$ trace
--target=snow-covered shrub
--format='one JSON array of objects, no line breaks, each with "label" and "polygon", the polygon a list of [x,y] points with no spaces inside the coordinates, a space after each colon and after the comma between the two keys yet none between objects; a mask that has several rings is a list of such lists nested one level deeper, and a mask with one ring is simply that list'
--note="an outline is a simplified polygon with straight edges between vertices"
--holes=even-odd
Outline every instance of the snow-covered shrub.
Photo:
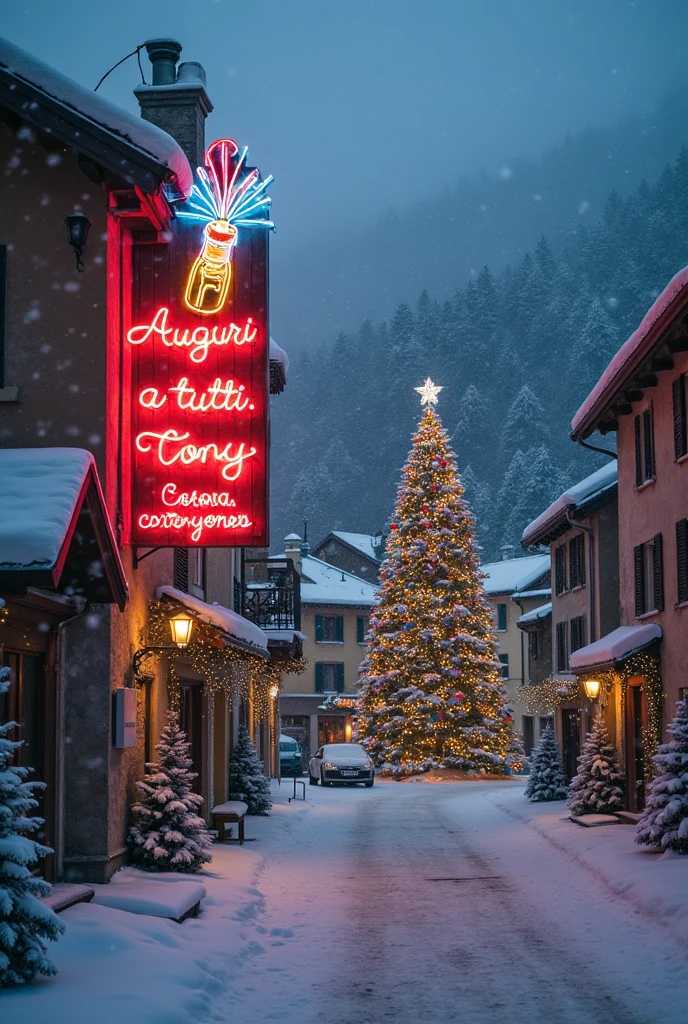
[{"label": "snow-covered shrub", "polygon": [[[31,874],[32,866],[53,851],[29,838],[29,834],[38,831],[44,820],[29,814],[39,804],[33,795],[36,789],[44,788],[44,783],[24,781],[33,769],[9,765],[14,754],[23,741],[13,741],[8,738],[17,723],[9,722],[0,726],[0,986],[15,986],[31,982],[37,974],[48,976],[56,973],[55,967],[45,954],[46,941],[55,941],[64,930],[64,923],[37,898],[49,894],[52,886]],[[6,693],[10,685],[10,668],[0,668],[0,694]]]},{"label": "snow-covered shrub", "polygon": [[185,733],[180,729],[177,712],[169,712],[166,725],[156,749],[160,755],[159,763],[148,763],[146,778],[136,784],[144,799],[132,806],[134,821],[129,831],[129,844],[132,861],[143,869],[157,871],[197,872],[213,858],[208,851],[212,841],[204,820],[197,813],[204,799],[191,791],[191,784],[197,774],[190,770],[192,762],[188,755],[190,746]]},{"label": "snow-covered shrub", "polygon": [[577,761],[578,770],[570,785],[568,805],[572,815],[579,815],[591,813],[613,813],[623,807],[623,778],[619,765],[616,749],[610,742],[604,721],[598,717],[584,744],[582,752]]},{"label": "snow-covered shrub", "polygon": [[676,715],[667,730],[672,737],[670,742],[661,746],[653,759],[657,774],[648,787],[646,806],[634,840],[640,844],[673,850],[688,855],[688,700],[684,699],[678,702]]},{"label": "snow-covered shrub", "polygon": [[567,795],[566,781],[557,743],[552,729],[549,725],[541,735],[539,746],[532,751],[530,762],[530,772],[525,794],[527,798],[534,802],[541,801],[549,801],[565,799]]},{"label": "snow-covered shrub", "polygon": [[244,801],[248,806],[248,815],[267,815],[272,805],[270,798],[270,782],[264,773],[262,764],[255,748],[251,741],[248,729],[242,725],[239,729],[238,741],[231,754],[229,762],[229,799]]}]

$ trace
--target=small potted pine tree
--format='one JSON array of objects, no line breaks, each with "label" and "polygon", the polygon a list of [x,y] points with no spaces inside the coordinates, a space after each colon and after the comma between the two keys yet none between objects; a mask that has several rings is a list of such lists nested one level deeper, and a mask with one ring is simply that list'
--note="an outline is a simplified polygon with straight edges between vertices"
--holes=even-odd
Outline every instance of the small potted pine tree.
[{"label": "small potted pine tree", "polygon": [[688,699],[684,698],[677,703],[676,715],[667,730],[672,738],[668,743],[660,746],[653,760],[657,774],[648,786],[646,806],[635,837],[637,843],[688,855]]},{"label": "small potted pine tree", "polygon": [[572,816],[577,816],[594,813],[601,814],[612,814],[623,808],[623,777],[621,772],[615,747],[610,743],[606,727],[601,718],[597,718],[583,746],[583,750],[577,761],[577,773],[570,784],[568,804]]}]

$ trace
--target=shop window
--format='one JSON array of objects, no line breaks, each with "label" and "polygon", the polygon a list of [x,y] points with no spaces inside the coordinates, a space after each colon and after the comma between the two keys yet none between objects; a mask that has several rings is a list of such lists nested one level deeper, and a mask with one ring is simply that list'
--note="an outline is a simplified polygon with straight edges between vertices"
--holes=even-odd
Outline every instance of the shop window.
[{"label": "shop window", "polygon": [[587,642],[586,615],[582,615],[572,618],[570,625],[570,654],[585,646]]},{"label": "shop window", "polygon": [[344,689],[344,663],[340,662],[316,662],[315,667],[315,688],[317,693],[341,693]]},{"label": "shop window", "polygon": [[501,632],[507,631],[507,606],[504,602],[497,604],[497,630]]},{"label": "shop window", "polygon": [[578,534],[572,538],[569,544],[569,574],[570,588],[573,589],[584,585],[586,580],[585,569],[585,538],[583,534]]},{"label": "shop window", "polygon": [[498,657],[502,665],[501,674],[501,678],[505,680],[509,679],[509,654],[499,654]]},{"label": "shop window", "polygon": [[563,594],[567,589],[566,544],[561,544],[555,550],[555,591],[557,596]]},{"label": "shop window", "polygon": [[688,440],[686,406],[686,374],[682,375],[672,382],[674,441],[675,457],[676,461],[688,453]]},{"label": "shop window", "polygon": [[357,640],[358,645],[367,643],[365,638],[369,627],[369,618],[366,616],[357,616],[356,624]]},{"label": "shop window", "polygon": [[642,413],[636,416],[634,421],[635,437],[636,486],[640,487],[643,483],[653,478],[655,471],[654,444],[653,413],[652,405]]},{"label": "shop window", "polygon": [[315,639],[316,643],[343,643],[343,616],[321,615],[315,615]]},{"label": "shop window", "polygon": [[638,617],[649,612],[663,611],[663,580],[662,537],[661,533],[655,536],[652,541],[636,546],[634,552],[635,612]]},{"label": "shop window", "polygon": [[568,624],[565,620],[556,624],[556,664],[558,672],[566,672],[568,669],[568,657],[567,630]]}]

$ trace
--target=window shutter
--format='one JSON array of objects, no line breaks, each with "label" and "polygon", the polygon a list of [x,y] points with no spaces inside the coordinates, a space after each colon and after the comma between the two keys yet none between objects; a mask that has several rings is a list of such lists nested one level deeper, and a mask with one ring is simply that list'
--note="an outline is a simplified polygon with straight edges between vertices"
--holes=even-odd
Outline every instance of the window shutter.
[{"label": "window shutter", "polygon": [[343,642],[343,622],[344,624],[343,616],[335,616],[335,640],[338,642]]},{"label": "window shutter", "polygon": [[315,642],[323,642],[323,615],[315,615]]},{"label": "window shutter", "polygon": [[652,434],[652,418],[650,410],[646,410],[643,414],[643,433],[644,455],[645,464],[644,467],[644,479],[648,480],[652,478],[654,474],[653,443]]},{"label": "window shutter", "polygon": [[638,487],[643,483],[642,474],[641,434],[641,433],[639,416],[635,416],[634,424],[635,430],[635,457],[636,479],[636,486]]},{"label": "window shutter", "polygon": [[677,559],[677,574],[678,588],[677,599],[679,603],[688,601],[688,519],[684,519],[676,523]]},{"label": "window shutter", "polygon": [[578,567],[579,579],[579,585],[585,585],[586,581],[585,560],[585,537],[581,534],[578,539],[579,542],[578,547],[578,557],[579,563]]},{"label": "window shutter", "polygon": [[579,574],[578,543],[578,538],[574,537],[569,543],[569,579],[571,589],[578,587],[580,585]]},{"label": "window shutter", "polygon": [[175,589],[188,593],[189,584],[189,564],[188,549],[184,548],[174,548],[173,576],[173,581]]},{"label": "window shutter", "polygon": [[560,545],[555,550],[555,572],[556,594],[561,595],[566,589],[566,553],[565,545]]},{"label": "window shutter", "polygon": [[323,692],[323,662],[315,662],[315,688],[316,692],[321,693]]},{"label": "window shutter", "polygon": [[663,586],[662,542],[662,534],[660,533],[653,538],[653,584],[654,610],[663,611],[664,607]]},{"label": "window shutter", "polygon": [[562,672],[568,669],[566,642],[567,638],[567,622],[558,622],[556,628],[557,652],[557,671]]},{"label": "window shutter", "polygon": [[343,692],[344,688],[344,663],[336,663],[336,689],[338,693]]},{"label": "window shutter", "polygon": [[365,629],[365,619],[361,616],[357,616],[357,643],[361,644],[364,643]]},{"label": "window shutter", "polygon": [[634,548],[635,600],[635,612],[636,616],[640,616],[645,612],[644,587],[644,568],[643,545],[639,545]]},{"label": "window shutter", "polygon": [[498,617],[497,615],[497,629],[500,631],[507,631],[507,608],[506,604],[500,603],[497,606]]},{"label": "window shutter", "polygon": [[686,407],[685,375],[682,375],[672,382],[674,437],[675,458],[678,459],[687,453]]}]

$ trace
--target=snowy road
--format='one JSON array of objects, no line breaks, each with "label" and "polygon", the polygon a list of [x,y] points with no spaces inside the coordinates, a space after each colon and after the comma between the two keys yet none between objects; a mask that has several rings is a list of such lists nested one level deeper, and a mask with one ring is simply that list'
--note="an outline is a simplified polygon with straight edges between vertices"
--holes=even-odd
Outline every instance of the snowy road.
[{"label": "snowy road", "polygon": [[463,1022],[477,1024],[506,1020],[513,1024],[684,1024],[688,1019],[688,976],[686,950],[658,921],[651,921],[515,815],[529,810],[515,783],[379,784],[373,789],[307,789],[309,805],[281,822],[279,832],[266,828],[259,844],[266,860],[257,885],[263,897],[244,921],[244,954],[230,984],[232,995],[219,1019],[251,1024],[283,1020],[291,1024],[374,1024],[387,1020],[400,1024]]}]

